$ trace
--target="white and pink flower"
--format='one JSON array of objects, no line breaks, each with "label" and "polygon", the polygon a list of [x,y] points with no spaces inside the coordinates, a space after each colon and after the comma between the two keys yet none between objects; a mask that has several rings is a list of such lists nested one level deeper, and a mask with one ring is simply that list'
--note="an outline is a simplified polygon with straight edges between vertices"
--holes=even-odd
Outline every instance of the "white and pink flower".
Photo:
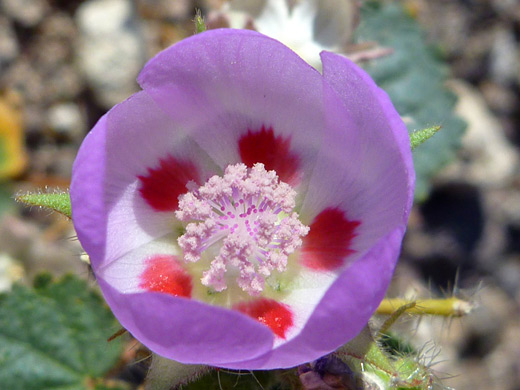
[{"label": "white and pink flower", "polygon": [[107,301],[123,326],[155,353],[185,363],[208,364],[227,368],[262,369],[289,367],[321,357],[349,341],[363,328],[383,297],[393,273],[412,202],[414,174],[407,130],[388,98],[361,69],[343,56],[322,52],[323,74],[319,73],[281,43],[251,30],[210,30],[187,39],[156,55],[137,78],[143,90],[115,107],[99,120],[83,143],[74,166],[71,190],[73,222]]}]

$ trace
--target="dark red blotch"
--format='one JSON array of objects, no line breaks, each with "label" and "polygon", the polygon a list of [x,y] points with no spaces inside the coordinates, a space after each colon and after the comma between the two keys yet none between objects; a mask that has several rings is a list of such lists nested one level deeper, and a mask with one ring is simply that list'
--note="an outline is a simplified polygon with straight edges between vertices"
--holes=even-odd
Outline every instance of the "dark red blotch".
[{"label": "dark red blotch", "polygon": [[182,297],[191,297],[192,287],[192,279],[188,273],[181,266],[176,256],[166,255],[156,255],[146,260],[146,267],[144,271],[140,276],[140,282],[139,287],[150,292],[160,292]]},{"label": "dark red blotch", "polygon": [[275,136],[274,132],[272,127],[266,129],[263,125],[259,131],[248,130],[247,134],[243,135],[239,141],[239,151],[242,162],[251,167],[256,163],[264,163],[266,170],[275,170],[281,181],[293,185],[297,185],[300,179],[299,174],[299,170],[300,162],[298,156],[290,151],[290,138],[284,138],[281,136]]},{"label": "dark red blotch", "polygon": [[262,298],[249,302],[243,302],[236,306],[237,310],[253,318],[266,325],[279,337],[285,339],[287,330],[294,325],[293,314],[288,306],[277,301],[264,298]]},{"label": "dark red blotch", "polygon": [[351,221],[346,218],[343,211],[336,208],[329,208],[322,211],[314,220],[310,226],[310,230],[308,234],[304,239],[300,258],[303,265],[314,270],[333,270],[342,267],[346,257],[355,251],[349,248],[353,239],[356,235],[355,229],[360,225],[360,221]]},{"label": "dark red blotch", "polygon": [[150,206],[157,211],[173,211],[177,209],[178,205],[178,196],[187,192],[186,184],[190,181],[199,182],[199,175],[197,169],[193,163],[177,159],[172,156],[168,156],[159,160],[159,166],[155,168],[148,168],[148,175],[138,176],[141,183],[139,190],[141,195]]}]

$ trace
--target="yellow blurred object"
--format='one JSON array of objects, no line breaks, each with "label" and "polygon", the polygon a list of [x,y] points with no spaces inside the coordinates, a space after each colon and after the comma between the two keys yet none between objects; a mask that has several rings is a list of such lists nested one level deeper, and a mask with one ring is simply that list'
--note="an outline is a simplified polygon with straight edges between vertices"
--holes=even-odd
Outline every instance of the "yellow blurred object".
[{"label": "yellow blurred object", "polygon": [[404,3],[404,8],[412,18],[417,18],[423,9],[424,7],[423,1],[419,0],[406,0]]},{"label": "yellow blurred object", "polygon": [[13,284],[21,280],[25,275],[25,271],[18,261],[17,261],[8,254],[4,252],[0,252],[0,293],[8,291],[11,289]]},{"label": "yellow blurred object", "polygon": [[22,116],[20,111],[11,100],[9,95],[5,94],[0,96],[0,180],[14,177],[23,172],[27,164],[27,155],[24,144]]}]

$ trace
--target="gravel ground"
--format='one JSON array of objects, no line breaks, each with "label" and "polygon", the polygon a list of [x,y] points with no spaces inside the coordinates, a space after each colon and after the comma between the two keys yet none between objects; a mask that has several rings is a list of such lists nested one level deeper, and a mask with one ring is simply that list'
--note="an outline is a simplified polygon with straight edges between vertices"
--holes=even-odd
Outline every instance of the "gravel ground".
[{"label": "gravel ground", "polygon": [[[451,67],[453,78],[447,85],[459,96],[458,113],[470,123],[458,159],[437,176],[430,199],[413,210],[400,264],[390,294],[416,296],[460,295],[475,303],[476,309],[468,317],[451,321],[427,318],[403,321],[412,341],[433,355],[432,340],[440,351],[434,365],[445,385],[461,390],[485,389],[508,390],[520,389],[520,175],[519,165],[520,127],[520,3],[515,0],[411,0],[406,3],[425,27],[431,42],[439,45]],[[105,111],[137,90],[135,76],[148,58],[173,42],[191,34],[194,5],[208,11],[220,1],[120,0],[0,0],[0,100],[15,102],[22,115],[29,160],[28,168],[10,184],[12,191],[27,190],[45,186],[67,187],[76,151],[87,131]],[[27,282],[40,270],[49,269],[58,274],[71,271],[89,277],[87,268],[80,260],[81,250],[70,223],[59,216],[36,210],[19,208],[0,217],[0,271],[9,268],[13,276]]]}]

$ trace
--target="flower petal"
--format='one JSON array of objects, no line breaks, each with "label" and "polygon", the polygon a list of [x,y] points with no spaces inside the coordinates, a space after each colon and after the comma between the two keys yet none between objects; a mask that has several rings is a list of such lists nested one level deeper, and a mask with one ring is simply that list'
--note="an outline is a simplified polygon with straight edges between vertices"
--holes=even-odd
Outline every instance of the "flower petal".
[{"label": "flower petal", "polygon": [[99,283],[105,298],[123,327],[129,330],[134,336],[155,353],[182,363],[208,364],[218,366],[225,362],[240,361],[246,358],[252,359],[265,353],[271,349],[273,341],[273,334],[269,329],[260,323],[238,312],[212,306],[196,301],[155,292],[139,293],[120,293],[100,277]]},{"label": "flower petal", "polygon": [[213,160],[223,167],[241,160],[240,140],[250,132],[257,133],[265,129],[273,129],[273,137],[285,145],[277,150],[287,149],[300,164],[301,172],[310,173],[320,145],[323,132],[323,107],[321,75],[294,53],[278,42],[252,31],[224,30],[213,30],[206,33],[201,33],[182,41],[160,53],[148,63],[139,76],[138,81],[144,89],[164,111],[177,123],[182,123],[183,131],[210,155]]},{"label": "flower petal", "polygon": [[[329,248],[330,244],[323,234],[313,238],[312,233],[307,244],[307,256],[314,243],[327,254],[325,263],[337,263],[339,258],[350,257],[343,267],[307,267],[307,272],[302,272],[296,287],[281,301],[293,309],[295,318],[304,318],[304,324],[287,338],[286,343],[275,343],[276,348],[265,356],[248,362],[226,365],[232,368],[264,369],[293,366],[307,360],[312,360],[332,351],[356,335],[365,324],[383,297],[390,280],[399,252],[413,196],[414,175],[410,148],[406,128],[384,93],[356,66],[339,56],[324,52],[323,59],[325,84],[323,90],[328,114],[327,121],[330,131],[326,132],[315,170],[311,179],[301,212],[305,221],[313,221],[325,231],[339,230],[333,236],[342,241],[336,248]],[[355,221],[355,234],[342,234],[335,218],[321,218],[331,210],[341,213],[342,225]],[[305,243],[301,252],[305,263],[306,247]],[[312,278],[320,281],[312,288]]]},{"label": "flower petal", "polygon": [[193,282],[191,276],[184,270],[178,257],[170,255],[153,255],[152,257],[148,257],[145,262],[146,266],[145,270],[141,274],[139,287],[146,291],[166,293],[175,296],[190,298],[193,286]]},{"label": "flower petal", "polygon": [[106,238],[106,226],[107,216],[105,210],[104,193],[106,158],[105,150],[107,125],[107,113],[96,124],[84,140],[74,163],[70,191],[73,223],[79,240],[84,250],[89,254],[91,263],[94,268],[104,261]]},{"label": "flower petal", "polygon": [[100,267],[95,268],[96,275],[102,278],[113,287],[122,293],[133,293],[149,291],[143,284],[142,275],[146,273],[150,259],[158,257],[177,257],[181,254],[178,248],[175,244],[175,237],[171,234],[160,239],[156,239],[124,254],[115,261],[110,262]]},{"label": "flower petal", "polygon": [[285,139],[280,136],[275,137],[273,129],[263,127],[258,131],[252,131],[250,130],[239,139],[239,150],[241,159],[248,167],[252,167],[256,162],[262,162],[265,166],[265,170],[275,170],[280,180],[294,186],[299,183],[300,162],[298,156],[290,151],[290,139]]},{"label": "flower petal", "polygon": [[311,269],[318,270],[333,270],[343,267],[345,258],[354,251],[350,247],[352,239],[357,235],[356,230],[360,223],[359,221],[350,221],[345,218],[344,214],[341,210],[329,208],[323,211],[316,217],[310,226],[309,234],[304,239],[304,243],[301,252],[300,263]]},{"label": "flower petal", "polygon": [[[186,363],[208,364],[232,368],[263,369],[289,367],[318,358],[351,339],[364,326],[382,298],[395,265],[412,200],[414,174],[406,129],[386,96],[364,72],[344,58],[328,53],[323,53],[324,77],[281,44],[254,32],[217,30],[190,37],[152,59],[138,78],[144,90],[114,108],[100,120],[85,141],[75,162],[71,193],[74,221],[80,240],[89,254],[105,297],[121,324],[157,354]],[[212,294],[195,287],[202,271],[177,261],[179,225],[174,216],[177,198],[192,185],[191,180],[200,184],[229,165],[242,161],[251,165],[257,160],[273,167],[287,182],[298,183],[301,220],[313,229],[301,249],[288,259],[293,263],[278,291],[275,287],[260,300],[226,309],[199,302]]]},{"label": "flower petal", "polygon": [[166,157],[159,159],[158,166],[154,168],[148,168],[148,173],[145,175],[138,176],[141,183],[139,190],[140,194],[151,207],[157,211],[175,211],[178,207],[178,197],[188,191],[187,184],[192,181],[196,182],[200,182],[199,174],[197,169],[193,162],[189,161],[185,161],[175,158],[169,154]]},{"label": "flower petal", "polygon": [[[85,237],[86,249],[91,257],[94,267],[115,260],[130,251],[155,239],[170,233],[175,229],[175,219],[173,213],[179,195],[187,191],[186,184],[191,179],[206,179],[219,170],[203,151],[179,131],[177,125],[170,120],[143,91],[113,108],[90,133],[78,154],[74,167],[74,176],[71,185],[71,199],[75,213],[74,220],[81,243]],[[184,171],[184,175],[177,175],[182,167],[191,169]],[[99,241],[90,245],[88,241],[94,239]],[[82,232],[88,226],[89,232]],[[176,180],[170,180],[174,175]]]},{"label": "flower petal", "polygon": [[338,348],[348,340],[354,338],[367,323],[369,319],[383,298],[391,278],[395,264],[395,260],[399,255],[401,241],[404,234],[404,227],[399,227],[383,238],[365,255],[346,269],[328,290],[314,310],[311,316],[300,333],[294,338],[261,357],[248,361],[222,364],[221,366],[232,369],[268,369],[292,367],[301,363],[314,360]]},{"label": "flower petal", "polygon": [[304,200],[301,213],[306,221],[312,221],[319,213],[331,208],[343,211],[346,219],[359,222],[351,247],[355,254],[351,255],[351,259],[357,258],[374,245],[379,238],[386,235],[398,226],[406,223],[412,202],[415,177],[408,135],[404,124],[385,93],[379,89],[364,71],[344,57],[335,54],[324,52],[322,56],[325,82],[324,95],[328,112],[328,124],[330,131],[326,133],[320,154]]},{"label": "flower petal", "polygon": [[270,328],[275,335],[285,340],[288,331],[294,324],[293,314],[290,307],[275,300],[260,298],[252,301],[240,303],[235,309],[257,320]]}]

